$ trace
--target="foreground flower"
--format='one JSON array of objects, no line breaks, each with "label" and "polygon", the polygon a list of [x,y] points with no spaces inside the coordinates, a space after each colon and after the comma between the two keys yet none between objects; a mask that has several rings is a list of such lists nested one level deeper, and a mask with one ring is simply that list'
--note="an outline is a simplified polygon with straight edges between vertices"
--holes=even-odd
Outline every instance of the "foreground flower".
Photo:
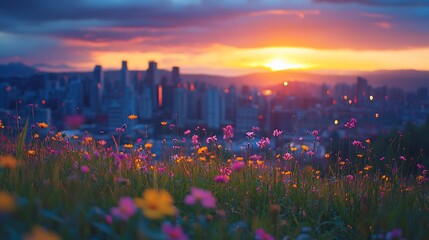
[{"label": "foreground flower", "polygon": [[218,183],[225,183],[229,182],[229,177],[225,175],[219,175],[215,177],[215,182]]},{"label": "foreground flower", "polygon": [[0,156],[0,166],[1,168],[5,168],[14,169],[15,168],[17,164],[17,159],[16,161],[15,157],[8,155],[4,156]]},{"label": "foreground flower", "polygon": [[216,208],[216,200],[210,191],[208,191],[201,189],[193,187],[192,189],[191,187],[191,194],[187,195],[184,200],[184,203],[188,205],[194,205],[198,203],[202,203],[200,204],[205,208]]},{"label": "foreground flower", "polygon": [[240,171],[243,167],[244,169],[245,163],[241,161],[236,161],[238,162],[234,162],[232,166],[232,170],[236,172]]},{"label": "foreground flower", "polygon": [[0,192],[0,213],[6,213],[13,212],[16,208],[16,204],[15,200],[13,196],[6,192]]},{"label": "foreground flower", "polygon": [[53,232],[51,232],[39,226],[32,228],[32,232],[24,236],[23,240],[59,240],[61,239],[60,236]]},{"label": "foreground flower", "polygon": [[137,209],[132,198],[128,197],[121,197],[118,204],[118,207],[111,208],[111,214],[116,217],[122,220],[126,221],[130,218],[135,214]]},{"label": "foreground flower", "polygon": [[147,189],[143,193],[141,198],[135,198],[134,200],[137,207],[141,209],[145,217],[152,219],[161,219],[167,216],[172,216],[176,213],[176,209],[173,204],[173,200],[169,192],[165,190]]},{"label": "foreground flower", "polygon": [[275,129],[273,133],[273,136],[278,137],[282,135],[283,131],[276,129]]},{"label": "foreground flower", "polygon": [[47,124],[44,122],[40,122],[39,124],[38,122],[38,127],[42,129],[44,129],[48,128],[48,124]]},{"label": "foreground flower", "polygon": [[262,137],[256,144],[258,147],[262,149],[262,148],[269,147],[270,143],[270,141],[268,137]]},{"label": "foreground flower", "polygon": [[233,127],[231,125],[227,125],[224,129],[223,127],[223,135],[224,133],[223,139],[226,140],[232,139],[234,136],[233,131]]},{"label": "foreground flower", "polygon": [[83,165],[82,167],[81,165],[81,172],[85,174],[89,173],[90,169],[87,165]]},{"label": "foreground flower", "polygon": [[128,119],[133,120],[137,119],[139,117],[137,115],[133,114],[132,114],[128,116]]},{"label": "foreground flower", "polygon": [[258,228],[255,232],[255,238],[258,240],[274,240],[274,237],[269,234],[265,232],[263,228]]},{"label": "foreground flower", "polygon": [[167,222],[168,223],[163,223],[162,227],[162,231],[167,235],[167,239],[170,240],[187,240],[188,238],[188,237],[184,232],[180,225],[173,226],[171,223]]},{"label": "foreground flower", "polygon": [[124,148],[128,149],[132,149],[134,147],[133,144],[124,144]]}]

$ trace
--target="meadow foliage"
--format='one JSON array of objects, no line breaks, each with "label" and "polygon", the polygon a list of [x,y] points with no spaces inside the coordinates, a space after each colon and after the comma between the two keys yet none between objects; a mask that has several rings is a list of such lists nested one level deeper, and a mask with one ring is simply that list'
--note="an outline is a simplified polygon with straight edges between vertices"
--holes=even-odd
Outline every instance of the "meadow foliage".
[{"label": "meadow foliage", "polygon": [[[316,154],[323,138],[317,130],[309,130],[307,137],[312,137],[312,144],[306,144],[299,135],[288,141],[282,138],[285,131],[277,130],[265,136],[256,127],[240,137],[229,124],[223,128],[223,136],[208,135],[197,129],[174,133],[173,138],[162,141],[161,152],[154,154],[154,144],[147,139],[128,137],[126,125],[112,133],[112,143],[89,136],[69,136],[44,123],[6,124],[4,120],[0,125],[0,236],[7,239],[296,239],[423,239],[429,235],[429,204],[427,166],[428,160],[423,151],[416,157],[408,157],[405,148],[391,146],[375,152],[372,139],[352,139],[349,134],[340,141],[345,150],[329,150],[320,159]],[[349,132],[358,127],[358,121],[353,118],[343,126]],[[247,143],[238,151],[233,151],[234,140]],[[129,119],[134,121],[138,116],[130,115]],[[162,122],[163,127],[168,128],[170,123]]]}]

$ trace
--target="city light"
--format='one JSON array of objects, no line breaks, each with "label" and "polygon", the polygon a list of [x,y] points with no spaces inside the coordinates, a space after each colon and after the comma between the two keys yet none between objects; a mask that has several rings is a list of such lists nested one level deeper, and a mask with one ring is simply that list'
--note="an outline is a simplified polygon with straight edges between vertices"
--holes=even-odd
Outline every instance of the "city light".
[{"label": "city light", "polygon": [[374,97],[371,95],[369,98],[370,101],[373,101]]},{"label": "city light", "polygon": [[288,82],[286,81],[284,81],[283,84],[285,87],[288,86]]},{"label": "city light", "polygon": [[336,124],[337,126],[339,122],[336,118],[334,121],[335,126]]},{"label": "city light", "polygon": [[263,95],[268,96],[272,95],[272,90],[264,90],[263,93]]}]

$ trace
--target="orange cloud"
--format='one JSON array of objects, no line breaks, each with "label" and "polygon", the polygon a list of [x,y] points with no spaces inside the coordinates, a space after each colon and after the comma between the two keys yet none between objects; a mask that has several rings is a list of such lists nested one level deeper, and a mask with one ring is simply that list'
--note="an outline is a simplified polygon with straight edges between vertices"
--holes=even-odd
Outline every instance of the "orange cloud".
[{"label": "orange cloud", "polygon": [[320,10],[269,10],[265,11],[259,11],[250,13],[250,16],[272,15],[294,15],[300,18],[304,18],[307,15],[318,15],[320,14]]},{"label": "orange cloud", "polygon": [[392,24],[388,22],[376,22],[373,24],[379,28],[385,29],[389,29],[392,28]]}]

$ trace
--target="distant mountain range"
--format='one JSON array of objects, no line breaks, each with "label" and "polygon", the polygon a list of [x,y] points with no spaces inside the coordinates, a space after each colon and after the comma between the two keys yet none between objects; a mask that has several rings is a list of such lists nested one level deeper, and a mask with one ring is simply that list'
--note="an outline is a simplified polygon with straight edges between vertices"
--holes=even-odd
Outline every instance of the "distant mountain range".
[{"label": "distant mountain range", "polygon": [[[233,84],[239,86],[245,84],[251,86],[265,87],[280,84],[286,81],[296,81],[317,84],[326,84],[330,85],[343,82],[350,84],[355,83],[357,76],[361,76],[367,79],[372,86],[380,86],[385,85],[391,87],[396,87],[401,88],[407,91],[413,91],[422,86],[429,87],[429,71],[407,70],[387,70],[371,71],[365,72],[363,71],[346,74],[339,74],[317,73],[305,70],[286,70],[282,71],[257,73],[233,77],[217,75],[193,74],[182,74],[182,79],[186,82],[201,81],[220,86],[227,86]],[[0,76],[7,77],[15,76],[26,77],[38,73],[43,73],[35,68],[19,63],[8,63],[10,64],[0,65]],[[119,70],[106,70],[105,77],[113,79],[121,78]],[[61,74],[67,74],[71,76],[77,76],[92,77],[92,72],[70,72]],[[171,73],[165,70],[160,70],[159,75],[170,77]],[[138,72],[145,72],[143,71],[131,71],[131,78]]]},{"label": "distant mountain range", "polygon": [[39,71],[35,68],[31,67],[21,63],[10,63],[8,64],[0,65],[0,76],[5,77],[14,77],[12,76],[21,77],[27,77],[32,75],[38,72]]}]

